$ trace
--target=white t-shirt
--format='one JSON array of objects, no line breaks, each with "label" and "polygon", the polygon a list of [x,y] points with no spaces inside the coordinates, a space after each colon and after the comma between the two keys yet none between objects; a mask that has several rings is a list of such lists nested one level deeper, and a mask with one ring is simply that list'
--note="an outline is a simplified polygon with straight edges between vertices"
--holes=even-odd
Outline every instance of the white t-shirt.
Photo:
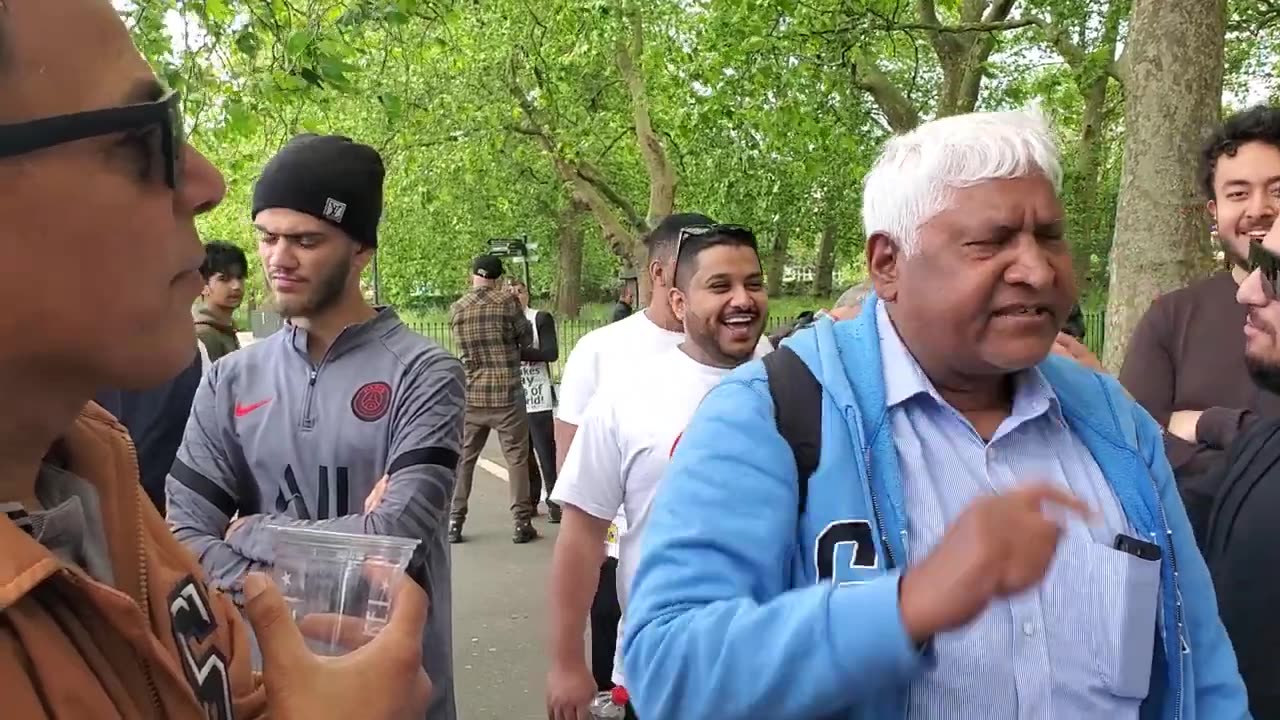
[{"label": "white t-shirt", "polygon": [[[600,387],[612,377],[635,378],[657,357],[675,349],[684,339],[684,334],[667,330],[652,322],[645,311],[641,311],[588,333],[575,344],[564,366],[558,396],[557,418],[563,422],[580,426],[589,405]],[[619,555],[618,538],[627,532],[627,520],[624,512],[619,512],[608,532],[607,554],[616,559]],[[760,357],[773,349],[767,338],[762,336],[755,356]]]},{"label": "white t-shirt", "polygon": [[[581,421],[551,498],[558,503],[573,505],[596,518],[611,519],[623,508],[630,527],[621,535],[618,574],[619,601],[624,612],[639,558],[640,545],[652,502],[677,441],[704,396],[731,370],[698,363],[678,348],[672,348],[627,376],[615,375],[601,386]],[[624,685],[621,652],[623,623],[619,623],[618,651],[614,661],[613,682]]]},{"label": "white t-shirt", "polygon": [[[683,340],[683,334],[669,331],[657,325],[642,311],[587,333],[575,344],[563,369],[558,399],[557,418],[563,422],[580,426],[592,399],[608,377],[628,377],[633,375],[636,367],[643,367],[648,361],[677,347]],[[619,558],[619,538],[627,529],[625,513],[619,510],[609,530],[606,542],[608,556]]]}]

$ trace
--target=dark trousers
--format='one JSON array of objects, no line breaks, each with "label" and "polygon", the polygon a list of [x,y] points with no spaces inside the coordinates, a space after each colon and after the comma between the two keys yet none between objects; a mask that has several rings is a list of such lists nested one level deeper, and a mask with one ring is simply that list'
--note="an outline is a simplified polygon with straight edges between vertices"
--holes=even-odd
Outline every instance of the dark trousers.
[{"label": "dark trousers", "polygon": [[621,619],[621,611],[617,594],[616,577],[618,562],[616,558],[607,557],[601,568],[600,577],[590,614],[592,672],[600,692],[607,692],[614,686],[612,679],[614,657],[616,650],[618,625]]},{"label": "dark trousers", "polygon": [[[556,467],[556,447],[555,443],[553,411],[548,410],[528,414],[530,434],[530,458],[528,464],[529,469],[530,499],[532,505],[535,509],[541,500],[544,482],[546,487],[547,498],[553,492],[557,476]],[[548,499],[548,506],[552,505]]]}]

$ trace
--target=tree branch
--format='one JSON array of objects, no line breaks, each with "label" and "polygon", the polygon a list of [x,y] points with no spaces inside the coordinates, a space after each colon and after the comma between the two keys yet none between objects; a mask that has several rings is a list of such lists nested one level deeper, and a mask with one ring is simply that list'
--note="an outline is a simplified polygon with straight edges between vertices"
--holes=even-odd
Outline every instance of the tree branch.
[{"label": "tree branch", "polygon": [[1105,69],[1108,75],[1124,85],[1127,74],[1126,66],[1122,62],[1123,56],[1117,58],[1116,51],[1119,40],[1120,26],[1129,15],[1131,10],[1131,2],[1127,0],[1111,0],[1104,19],[1103,39],[1099,52],[1105,53]]},{"label": "tree branch", "polygon": [[630,128],[626,128],[615,136],[597,156],[597,161],[603,160],[612,150],[620,140],[633,130]]},{"label": "tree branch", "polygon": [[575,168],[577,175],[597,189],[607,199],[622,212],[632,228],[641,233],[647,231],[648,226],[644,217],[640,216],[629,201],[609,185],[595,167],[585,161],[581,161],[575,164]]},{"label": "tree branch", "polygon": [[617,256],[630,262],[634,257],[635,236],[626,230],[609,207],[607,202],[596,188],[580,176],[569,163],[558,157],[553,156],[553,161],[559,174],[570,186],[574,194],[585,202],[600,225],[607,242]]},{"label": "tree branch", "polygon": [[[1013,19],[997,20],[987,19],[977,22],[971,22],[948,25],[930,21],[913,23],[895,23],[890,26],[890,30],[907,31],[923,31],[931,34],[996,33],[1032,27],[1037,28],[1048,43],[1054,48],[1067,64],[1075,69],[1082,67],[1088,60],[1088,53],[1071,40],[1069,30],[1057,24],[1033,15]],[[1123,83],[1120,60],[1105,63],[1106,74]],[[999,6],[992,4],[986,16],[990,19]],[[1012,0],[1001,4],[1012,7]],[[986,42],[994,43],[994,37]]]},{"label": "tree branch", "polygon": [[520,134],[535,138],[551,161],[560,180],[570,187],[572,192],[584,201],[601,227],[607,243],[618,256],[629,261],[633,256],[635,236],[625,228],[600,190],[584,178],[578,165],[570,161],[561,153],[558,141],[548,127],[539,120],[539,113],[518,81],[518,59],[513,55],[510,61],[510,91],[525,116],[525,123],[513,123],[508,125],[509,129]]},{"label": "tree branch", "polygon": [[1008,17],[1016,0],[993,0],[982,17],[985,22],[993,23],[1003,21]]},{"label": "tree branch", "polygon": [[650,193],[647,220],[651,222],[671,213],[674,207],[676,187],[676,177],[661,140],[653,130],[642,67],[643,51],[643,24],[639,9],[633,6],[629,11],[630,38],[619,38],[617,45],[617,63],[630,94],[637,141],[649,175]]},{"label": "tree branch", "polygon": [[[986,74],[986,64],[997,42],[997,35],[993,33],[979,34],[972,39],[967,56],[962,63],[963,70],[955,109],[962,112],[969,112],[975,109],[980,95],[982,81]],[[1005,24],[1016,0],[993,0],[982,17],[983,22],[994,25]],[[973,5],[974,12],[981,12],[982,2],[978,2]],[[1015,26],[1020,21],[1012,21]]]},{"label": "tree branch", "polygon": [[931,33],[948,34],[977,33],[993,33],[1024,28],[1037,25],[1037,20],[1030,18],[1022,18],[1013,20],[997,21],[983,21],[946,25],[922,22],[914,23],[896,23],[892,25],[892,29],[906,31],[926,31]]},{"label": "tree branch", "polygon": [[917,0],[917,13],[921,20],[919,29],[926,31],[938,57],[945,64],[947,59],[954,57],[962,50],[957,39],[946,33],[941,32],[942,25],[937,14],[935,0]]},{"label": "tree branch", "polygon": [[[1050,44],[1073,70],[1080,72],[1090,60],[1087,52],[1071,40],[1069,29],[1038,17],[1030,16],[1024,19],[1029,21],[1037,27],[1046,41]],[[1103,67],[1107,74],[1123,84],[1124,80],[1124,74],[1119,60],[1111,61],[1109,55]],[[1109,53],[1114,53],[1115,45],[1115,39],[1111,38]]]},{"label": "tree branch", "polygon": [[857,59],[852,71],[855,85],[869,93],[885,116],[891,130],[897,133],[908,131],[920,125],[920,116],[914,105],[895,85],[870,56],[863,55]]}]

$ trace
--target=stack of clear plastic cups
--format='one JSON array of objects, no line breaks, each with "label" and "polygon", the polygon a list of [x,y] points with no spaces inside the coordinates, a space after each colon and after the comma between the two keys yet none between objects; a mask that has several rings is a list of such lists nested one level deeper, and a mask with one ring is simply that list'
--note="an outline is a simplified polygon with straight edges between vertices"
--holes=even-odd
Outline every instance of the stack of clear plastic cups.
[{"label": "stack of clear plastic cups", "polygon": [[313,653],[328,656],[342,655],[368,642],[387,624],[398,585],[420,540],[406,538],[341,533],[300,527],[278,526],[274,528],[274,561],[272,575]]}]

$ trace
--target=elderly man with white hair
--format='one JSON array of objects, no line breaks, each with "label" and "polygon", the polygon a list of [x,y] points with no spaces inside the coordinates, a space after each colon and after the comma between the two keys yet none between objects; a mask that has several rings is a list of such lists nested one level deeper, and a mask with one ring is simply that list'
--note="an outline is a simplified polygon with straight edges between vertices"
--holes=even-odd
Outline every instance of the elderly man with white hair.
[{"label": "elderly man with white hair", "polygon": [[[826,317],[766,361],[747,364],[708,394],[679,442],[650,516],[623,644],[631,697],[640,718],[898,720],[902,718],[1235,720],[1248,717],[1245,691],[1161,443],[1161,429],[1111,378],[1050,351],[1076,297],[1060,200],[1060,158],[1041,116],[1014,111],[940,119],[890,141],[865,183],[866,263],[875,288],[855,320],[837,323]],[[795,433],[811,412],[809,442]]]}]

